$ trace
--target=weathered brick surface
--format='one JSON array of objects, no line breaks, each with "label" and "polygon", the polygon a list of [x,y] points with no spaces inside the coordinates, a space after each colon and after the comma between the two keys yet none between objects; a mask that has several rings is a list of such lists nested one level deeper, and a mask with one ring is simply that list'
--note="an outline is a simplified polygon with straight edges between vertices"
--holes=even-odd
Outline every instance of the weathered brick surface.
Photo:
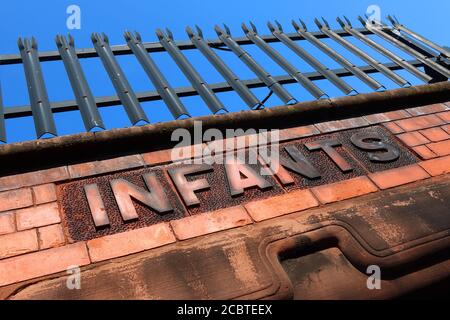
[{"label": "weathered brick surface", "polygon": [[355,197],[374,192],[378,190],[374,184],[366,177],[362,176],[351,179],[312,188],[312,191],[321,203],[325,204],[329,203],[343,200]]},{"label": "weathered brick surface", "polygon": [[386,189],[424,179],[429,177],[426,171],[422,169],[419,165],[414,164],[414,165],[407,166],[384,171],[369,174],[369,178],[381,189]]},{"label": "weathered brick surface", "polygon": [[0,213],[0,235],[11,233],[16,231],[15,223],[15,219],[14,214],[13,212],[3,212],[5,213]]},{"label": "weathered brick surface", "polygon": [[430,141],[420,133],[416,131],[414,132],[409,132],[397,135],[398,138],[408,146],[411,147],[424,144],[431,142]]},{"label": "weathered brick surface", "polygon": [[38,243],[36,231],[35,229],[21,232],[17,232],[0,236],[0,259],[2,259],[19,255],[38,250]]},{"label": "weathered brick surface", "polygon": [[389,112],[370,115],[364,116],[364,118],[371,124],[376,124],[384,122],[392,121],[407,118],[412,116],[409,113],[404,110],[396,110],[398,111],[393,111]]},{"label": "weathered brick surface", "polygon": [[53,182],[61,181],[69,179],[69,174],[66,166],[62,166],[64,167],[59,167],[43,170],[14,175],[2,177],[0,179],[0,191],[8,190],[38,185],[45,184]]},{"label": "weathered brick surface", "polygon": [[448,123],[450,123],[450,111],[445,111],[447,112],[444,112],[436,114],[437,116],[445,122]]},{"label": "weathered brick surface", "polygon": [[430,114],[430,115],[421,116],[400,120],[396,121],[395,123],[400,126],[403,130],[408,131],[415,131],[445,124],[443,120],[434,114]]},{"label": "weathered brick surface", "polygon": [[38,229],[39,241],[39,246],[41,250],[44,249],[61,246],[61,245],[65,244],[65,239],[63,231],[61,224],[54,224],[56,225],[45,226],[47,227],[42,227]]},{"label": "weathered brick surface", "polygon": [[449,139],[450,137],[450,135],[440,127],[433,127],[435,128],[424,129],[426,130],[421,130],[420,133],[429,140],[433,142],[437,142]]},{"label": "weathered brick surface", "polygon": [[57,200],[56,193],[56,189],[55,184],[47,184],[38,186],[32,188],[34,195],[34,200],[35,204],[42,204],[55,201]]},{"label": "weathered brick surface", "polygon": [[150,152],[142,154],[144,161],[147,165],[152,165],[170,163],[171,161],[171,150],[169,149],[164,149],[166,150],[162,150]]},{"label": "weathered brick surface", "polygon": [[387,123],[383,123],[383,124],[391,133],[396,134],[402,133],[405,132],[402,128],[395,123],[393,122],[389,122]]},{"label": "weathered brick surface", "polygon": [[450,156],[445,156],[447,157],[442,157],[426,161],[420,162],[419,165],[423,168],[432,176],[436,176],[438,175],[450,173]]},{"label": "weathered brick surface", "polygon": [[22,189],[18,189],[0,193],[0,212],[5,211],[31,206],[33,203],[31,189],[27,188]]},{"label": "weathered brick surface", "polygon": [[277,196],[262,200],[250,202],[245,205],[245,207],[252,218],[256,221],[260,221],[269,219],[291,213],[308,209],[319,205],[318,201],[317,201],[309,190],[296,190],[280,196]]},{"label": "weathered brick surface", "polygon": [[183,240],[196,237],[207,234],[229,229],[253,223],[243,206],[237,206],[220,210],[214,212],[201,214],[184,218],[179,220],[174,220],[170,222],[177,238]]},{"label": "weathered brick surface", "polygon": [[79,242],[79,243],[57,248],[35,252],[2,260],[0,260],[0,287],[3,286],[56,273],[67,270],[69,267],[86,265],[90,263],[88,253],[84,242]]},{"label": "weathered brick surface", "polygon": [[138,229],[123,233],[116,234],[88,241],[87,244],[92,262],[96,262],[127,255],[139,252],[172,243],[176,241],[176,239],[170,228],[168,223],[163,223],[144,228]]},{"label": "weathered brick surface", "polygon": [[71,178],[76,178],[85,177],[97,174],[95,162],[88,162],[86,163],[82,163],[68,166],[68,170]]},{"label": "weathered brick surface", "polygon": [[294,139],[320,134],[320,132],[315,126],[311,125],[307,126],[297,127],[287,129],[283,129],[279,131],[280,139],[280,141],[284,141]]},{"label": "weathered brick surface", "polygon": [[446,105],[441,103],[436,103],[438,104],[435,104],[423,106],[412,108],[406,109],[407,112],[414,116],[426,115],[427,114],[440,112],[445,111],[449,109]]},{"label": "weathered brick surface", "polygon": [[[171,149],[167,149],[150,152],[142,154],[143,159],[145,164],[150,166],[159,165],[165,164],[174,162],[171,160],[181,160],[188,159],[196,157],[202,157],[202,149],[206,144],[198,144],[196,145],[189,146],[183,147],[179,147]],[[172,159],[172,153],[174,153],[174,159]]]},{"label": "weathered brick surface", "polygon": [[333,132],[336,131],[348,129],[360,127],[369,125],[368,121],[362,117],[359,117],[355,118],[340,120],[326,122],[315,124],[316,127],[323,133]]},{"label": "weathered brick surface", "polygon": [[412,148],[422,159],[426,160],[431,159],[437,157],[437,155],[433,152],[426,146],[425,145],[421,145]]},{"label": "weathered brick surface", "polygon": [[87,177],[89,176],[128,169],[136,168],[144,166],[144,160],[140,154],[139,154],[97,161],[77,164],[68,166],[68,170],[71,178]]},{"label": "weathered brick surface", "polygon": [[443,156],[450,155],[450,140],[446,140],[444,141],[428,144],[427,147],[439,156]]},{"label": "weathered brick surface", "polygon": [[24,230],[44,226],[58,223],[61,221],[58,208],[58,204],[55,202],[51,203],[45,204],[25,209],[18,210],[15,212],[16,216],[17,230]]},{"label": "weathered brick surface", "polygon": [[450,124],[445,125],[441,126],[441,127],[446,133],[450,135]]}]

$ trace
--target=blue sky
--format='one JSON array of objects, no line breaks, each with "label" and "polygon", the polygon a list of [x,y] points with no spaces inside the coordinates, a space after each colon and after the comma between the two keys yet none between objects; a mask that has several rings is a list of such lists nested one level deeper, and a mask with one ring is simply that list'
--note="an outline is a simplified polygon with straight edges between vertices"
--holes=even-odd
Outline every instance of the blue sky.
[{"label": "blue sky", "polygon": [[[186,40],[185,26],[199,24],[208,38],[216,38],[213,27],[217,23],[227,23],[235,36],[242,36],[241,22],[254,21],[261,34],[267,34],[266,21],[277,19],[285,26],[286,31],[293,31],[289,20],[299,17],[306,21],[310,30],[317,30],[312,18],[323,16],[337,29],[336,16],[345,14],[359,27],[356,16],[365,13],[369,5],[379,5],[382,15],[395,14],[403,24],[442,45],[450,45],[450,34],[447,23],[450,10],[450,1],[443,0],[413,1],[314,1],[284,0],[270,1],[266,0],[254,1],[209,1],[203,0],[180,1],[130,0],[124,1],[51,0],[30,1],[3,1],[0,13],[0,28],[2,35],[0,54],[18,53],[17,38],[34,36],[38,42],[40,51],[55,50],[54,36],[58,34],[67,34],[66,20],[68,16],[65,9],[73,3],[81,8],[81,30],[69,30],[75,39],[77,48],[92,47],[90,36],[91,32],[106,32],[112,45],[124,43],[123,33],[126,29],[140,31],[144,41],[156,41],[155,29],[168,26],[178,40]],[[0,66],[0,80],[2,87],[5,107],[29,104],[24,74],[21,65]],[[62,62],[47,62],[42,64],[50,100],[55,101],[74,99]],[[99,96],[116,94],[99,59],[85,59],[82,64],[94,95]],[[132,86],[136,92],[154,90],[152,85],[133,56],[120,56],[118,60]],[[32,118],[6,120],[8,142],[35,139],[35,133]],[[188,86],[189,82],[165,53],[151,54],[173,86]],[[54,114],[59,135],[79,132],[84,130],[79,111],[66,114]],[[222,77],[214,70],[200,53],[191,50],[184,52],[208,83],[223,82]],[[123,107],[101,108],[101,114],[108,128],[130,126]],[[153,123],[173,119],[162,101],[141,104]],[[233,54],[226,52],[217,52],[242,79],[256,78]],[[274,76],[286,73],[254,46],[246,46],[249,52]],[[231,112],[247,108],[235,93],[225,93],[217,95]],[[208,109],[198,97],[182,99],[192,116],[208,114]],[[300,70],[307,72],[313,70],[281,44],[273,44],[281,53]],[[301,45],[311,52],[330,68],[339,67],[336,63],[302,40]],[[300,101],[311,100],[311,96],[300,86],[293,84],[285,87]],[[330,40],[324,41],[358,65],[365,65],[363,61],[344,50]],[[318,85],[331,96],[342,95],[338,90],[325,81],[319,81]],[[360,92],[371,91],[358,80],[351,77],[345,79]],[[360,41],[351,41],[381,61],[388,62],[385,58],[367,48]],[[397,87],[392,81],[376,74],[375,78],[390,88]],[[414,84],[421,82],[404,72],[398,73]],[[267,88],[253,90],[261,99],[267,95]],[[269,106],[282,104],[275,96],[268,101]],[[400,51],[392,50],[407,59],[412,58]]]}]

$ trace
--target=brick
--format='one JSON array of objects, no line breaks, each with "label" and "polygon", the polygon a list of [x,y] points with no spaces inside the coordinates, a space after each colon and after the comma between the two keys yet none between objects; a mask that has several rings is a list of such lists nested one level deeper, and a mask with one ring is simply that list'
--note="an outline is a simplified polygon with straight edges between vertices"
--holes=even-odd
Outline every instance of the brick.
[{"label": "brick", "polygon": [[34,195],[34,200],[35,204],[42,204],[55,201],[57,200],[56,193],[56,189],[55,184],[47,184],[35,187],[32,188]]},{"label": "brick", "polygon": [[450,135],[445,132],[441,127],[433,127],[435,128],[424,129],[426,130],[421,130],[420,133],[428,139],[433,142],[436,142],[446,140],[450,138]]},{"label": "brick", "polygon": [[16,213],[16,221],[18,230],[24,230],[54,224],[62,222],[59,215],[58,204],[54,201],[53,203],[45,204],[25,209],[17,210]]},{"label": "brick", "polygon": [[17,232],[0,236],[0,259],[2,259],[27,253],[39,250],[38,249],[38,244],[36,230],[27,230],[29,231]]},{"label": "brick", "polygon": [[68,166],[68,170],[71,178],[77,178],[90,176],[95,175],[97,174],[96,167],[96,163],[94,162],[86,162],[88,163],[83,163],[79,164],[71,165]]},{"label": "brick", "polygon": [[444,140],[446,141],[437,142],[429,144],[426,146],[430,149],[436,154],[439,156],[443,156],[450,155],[450,140]]},{"label": "brick", "polygon": [[429,176],[426,171],[422,169],[419,165],[416,164],[407,166],[388,170],[369,174],[369,178],[381,189],[386,189],[420,180],[428,178]]},{"label": "brick", "polygon": [[118,171],[128,169],[136,168],[144,166],[144,160],[140,154],[135,154],[137,155],[132,155],[97,161],[82,163],[68,166],[68,169],[71,177],[75,178],[91,176],[105,173]]},{"label": "brick", "polygon": [[118,171],[128,169],[136,168],[144,166],[144,162],[140,154],[131,155],[98,161],[97,161],[96,165],[97,169],[97,173],[101,174],[104,173]]},{"label": "brick", "polygon": [[448,111],[446,112],[438,113],[437,116],[445,122],[448,123],[450,123],[450,111]]},{"label": "brick", "polygon": [[52,225],[44,227],[38,229],[39,241],[39,246],[41,250],[60,246],[65,244],[65,239],[63,231],[61,224],[55,224],[57,225]]},{"label": "brick", "polygon": [[431,176],[435,176],[450,173],[450,156],[447,156],[439,158],[421,162],[418,164],[428,172]]},{"label": "brick", "polygon": [[435,115],[433,114],[429,114],[431,115],[420,116],[401,120],[395,121],[396,124],[400,126],[403,130],[408,131],[415,131],[441,125],[445,124],[444,121]]},{"label": "brick", "polygon": [[408,146],[412,147],[414,146],[421,145],[431,142],[421,134],[419,132],[415,131],[416,132],[409,132],[397,135],[398,138],[404,143]]},{"label": "brick", "polygon": [[245,207],[252,218],[256,221],[261,221],[296,212],[308,209],[319,205],[318,201],[317,201],[309,190],[296,190],[280,196],[277,196],[262,200],[254,201],[246,204]]},{"label": "brick", "polygon": [[316,135],[320,134],[320,132],[315,126],[311,125],[307,126],[297,127],[295,127],[287,129],[283,129],[279,131],[280,137],[280,141],[284,141],[289,140]]},{"label": "brick", "polygon": [[395,111],[387,112],[383,113],[375,114],[364,116],[365,119],[371,124],[376,124],[384,122],[392,121],[407,118],[412,116],[409,113],[404,110],[399,110]]},{"label": "brick", "polygon": [[45,184],[69,179],[69,174],[66,166],[62,166],[64,167],[59,167],[43,170],[14,175],[4,177],[0,178],[0,191],[10,190],[19,188]]},{"label": "brick", "polygon": [[208,213],[199,214],[194,216],[187,217],[179,220],[175,220],[170,222],[174,231],[174,232],[178,239],[183,240],[200,236],[216,232],[251,224],[252,222],[244,207],[240,206],[237,206]]},{"label": "brick", "polygon": [[407,112],[414,116],[418,116],[423,115],[440,112],[448,110],[450,108],[443,104],[439,103],[435,104],[418,107],[406,109]]},{"label": "brick", "polygon": [[325,204],[352,198],[377,191],[378,190],[374,184],[365,176],[364,176],[329,184],[320,186],[312,188],[311,190],[321,203]]},{"label": "brick", "polygon": [[353,118],[341,120],[325,122],[316,124],[315,125],[321,132],[325,133],[342,130],[360,127],[369,125],[368,121],[362,117],[356,117],[358,118]]},{"label": "brick", "polygon": [[426,160],[431,159],[437,157],[437,155],[433,152],[426,146],[424,145],[420,145],[422,146],[417,146],[412,148],[422,159]]},{"label": "brick", "polygon": [[7,234],[11,233],[16,231],[14,217],[14,213],[10,212],[0,213],[0,235]]},{"label": "brick", "polygon": [[[222,151],[230,151],[247,148],[254,147],[261,145],[261,146],[270,144],[272,136],[266,132],[262,132],[258,134],[239,135],[235,137],[217,140],[205,143],[205,147],[206,146],[213,152],[217,154],[222,153]],[[275,143],[279,142],[279,137],[273,137]]]},{"label": "brick", "polygon": [[175,160],[183,160],[192,158],[197,157],[201,157],[203,154],[203,150],[204,144],[197,144],[193,145],[184,147],[179,147],[172,149],[167,149],[155,151],[150,152],[142,154],[142,156],[144,163],[151,166],[172,163],[172,152],[175,152],[176,156]]},{"label": "brick", "polygon": [[160,150],[146,153],[142,154],[144,161],[147,165],[155,165],[162,164],[171,163],[171,149],[167,149],[163,150]]},{"label": "brick", "polygon": [[388,130],[394,134],[397,134],[405,132],[403,129],[393,122],[388,122],[383,124]]},{"label": "brick", "polygon": [[0,193],[0,212],[7,211],[30,206],[33,204],[31,189],[28,188],[24,189],[19,189]]},{"label": "brick", "polygon": [[87,245],[92,262],[96,262],[123,256],[147,250],[175,242],[176,239],[170,228],[168,223],[163,223],[151,226],[126,232],[107,236],[88,241]]},{"label": "brick", "polygon": [[450,134],[450,124],[448,124],[446,125],[440,127],[447,133]]},{"label": "brick", "polygon": [[66,246],[37,252],[6,259],[0,261],[0,287],[3,286],[28,280],[64,271],[71,267],[88,265],[90,262],[86,246],[84,242],[78,242],[78,243]]}]

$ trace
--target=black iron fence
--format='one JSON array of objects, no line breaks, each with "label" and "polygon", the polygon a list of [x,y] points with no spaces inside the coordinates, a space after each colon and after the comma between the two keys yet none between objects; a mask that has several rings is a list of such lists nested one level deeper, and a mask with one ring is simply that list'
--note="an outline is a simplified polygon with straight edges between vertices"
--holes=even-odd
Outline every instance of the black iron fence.
[{"label": "black iron fence", "polygon": [[[327,80],[345,95],[359,94],[344,78],[348,76],[354,76],[374,90],[384,90],[385,86],[370,75],[379,72],[401,87],[409,86],[410,82],[394,71],[405,70],[424,83],[447,81],[450,77],[450,50],[436,44],[402,25],[394,18],[389,16],[392,27],[358,17],[364,28],[355,28],[347,18],[337,20],[343,29],[333,30],[326,20],[314,20],[320,31],[310,32],[303,21],[291,21],[296,33],[285,33],[280,23],[267,23],[271,35],[261,35],[253,24],[241,24],[246,37],[233,37],[228,27],[215,26],[218,39],[206,40],[200,28],[185,28],[191,41],[175,41],[170,30],[156,32],[159,42],[153,43],[143,42],[139,33],[125,32],[126,45],[110,46],[108,38],[105,34],[92,34],[93,48],[76,50],[73,38],[58,35],[56,39],[57,51],[39,52],[35,39],[18,39],[19,55],[0,55],[0,65],[23,64],[28,89],[30,105],[4,108],[0,89],[0,141],[6,142],[5,119],[33,116],[37,138],[47,135],[57,136],[53,113],[79,110],[87,131],[97,128],[106,129],[98,108],[119,105],[123,106],[132,125],[150,122],[140,103],[148,101],[162,100],[170,111],[174,119],[191,116],[180,97],[199,95],[212,113],[227,112],[226,108],[217,96],[218,92],[235,91],[250,109],[262,109],[268,97],[274,93],[284,104],[292,104],[298,101],[283,85],[297,83],[317,99],[327,98],[328,94],[316,85],[317,80]],[[62,60],[76,100],[50,102],[40,63]],[[96,57],[100,59],[116,91],[116,95],[96,97],[92,94],[79,60]],[[120,55],[135,55],[156,91],[137,92],[133,90],[116,58]],[[167,52],[190,83],[191,87],[173,88],[150,54],[155,52]],[[197,49],[222,76],[227,82],[208,84],[182,52]],[[228,51],[236,56],[255,74],[256,78],[242,80],[221,58],[215,50]],[[248,45],[254,45],[284,70],[286,75],[273,76],[244,49]],[[316,71],[302,73],[269,43],[280,42]],[[342,68],[331,70],[300,45],[299,41],[306,41],[337,62]],[[357,66],[320,39],[329,38],[367,63],[365,66]],[[392,62],[381,63],[346,38],[352,37],[363,43]],[[407,54],[412,59],[406,60],[369,37],[375,35],[388,42]],[[271,93],[264,99],[258,99],[250,89],[267,86]]]}]

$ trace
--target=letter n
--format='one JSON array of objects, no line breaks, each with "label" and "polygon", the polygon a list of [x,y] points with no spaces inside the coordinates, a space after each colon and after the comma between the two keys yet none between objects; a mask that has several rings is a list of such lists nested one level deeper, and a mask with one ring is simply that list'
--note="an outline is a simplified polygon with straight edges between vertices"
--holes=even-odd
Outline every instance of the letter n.
[{"label": "letter n", "polygon": [[161,184],[154,173],[150,173],[143,175],[144,180],[150,192],[123,179],[117,179],[110,182],[113,192],[121,214],[124,221],[133,220],[139,218],[132,200],[135,199],[151,208],[160,214],[164,214],[173,211],[173,209],[167,196],[165,193]]}]

